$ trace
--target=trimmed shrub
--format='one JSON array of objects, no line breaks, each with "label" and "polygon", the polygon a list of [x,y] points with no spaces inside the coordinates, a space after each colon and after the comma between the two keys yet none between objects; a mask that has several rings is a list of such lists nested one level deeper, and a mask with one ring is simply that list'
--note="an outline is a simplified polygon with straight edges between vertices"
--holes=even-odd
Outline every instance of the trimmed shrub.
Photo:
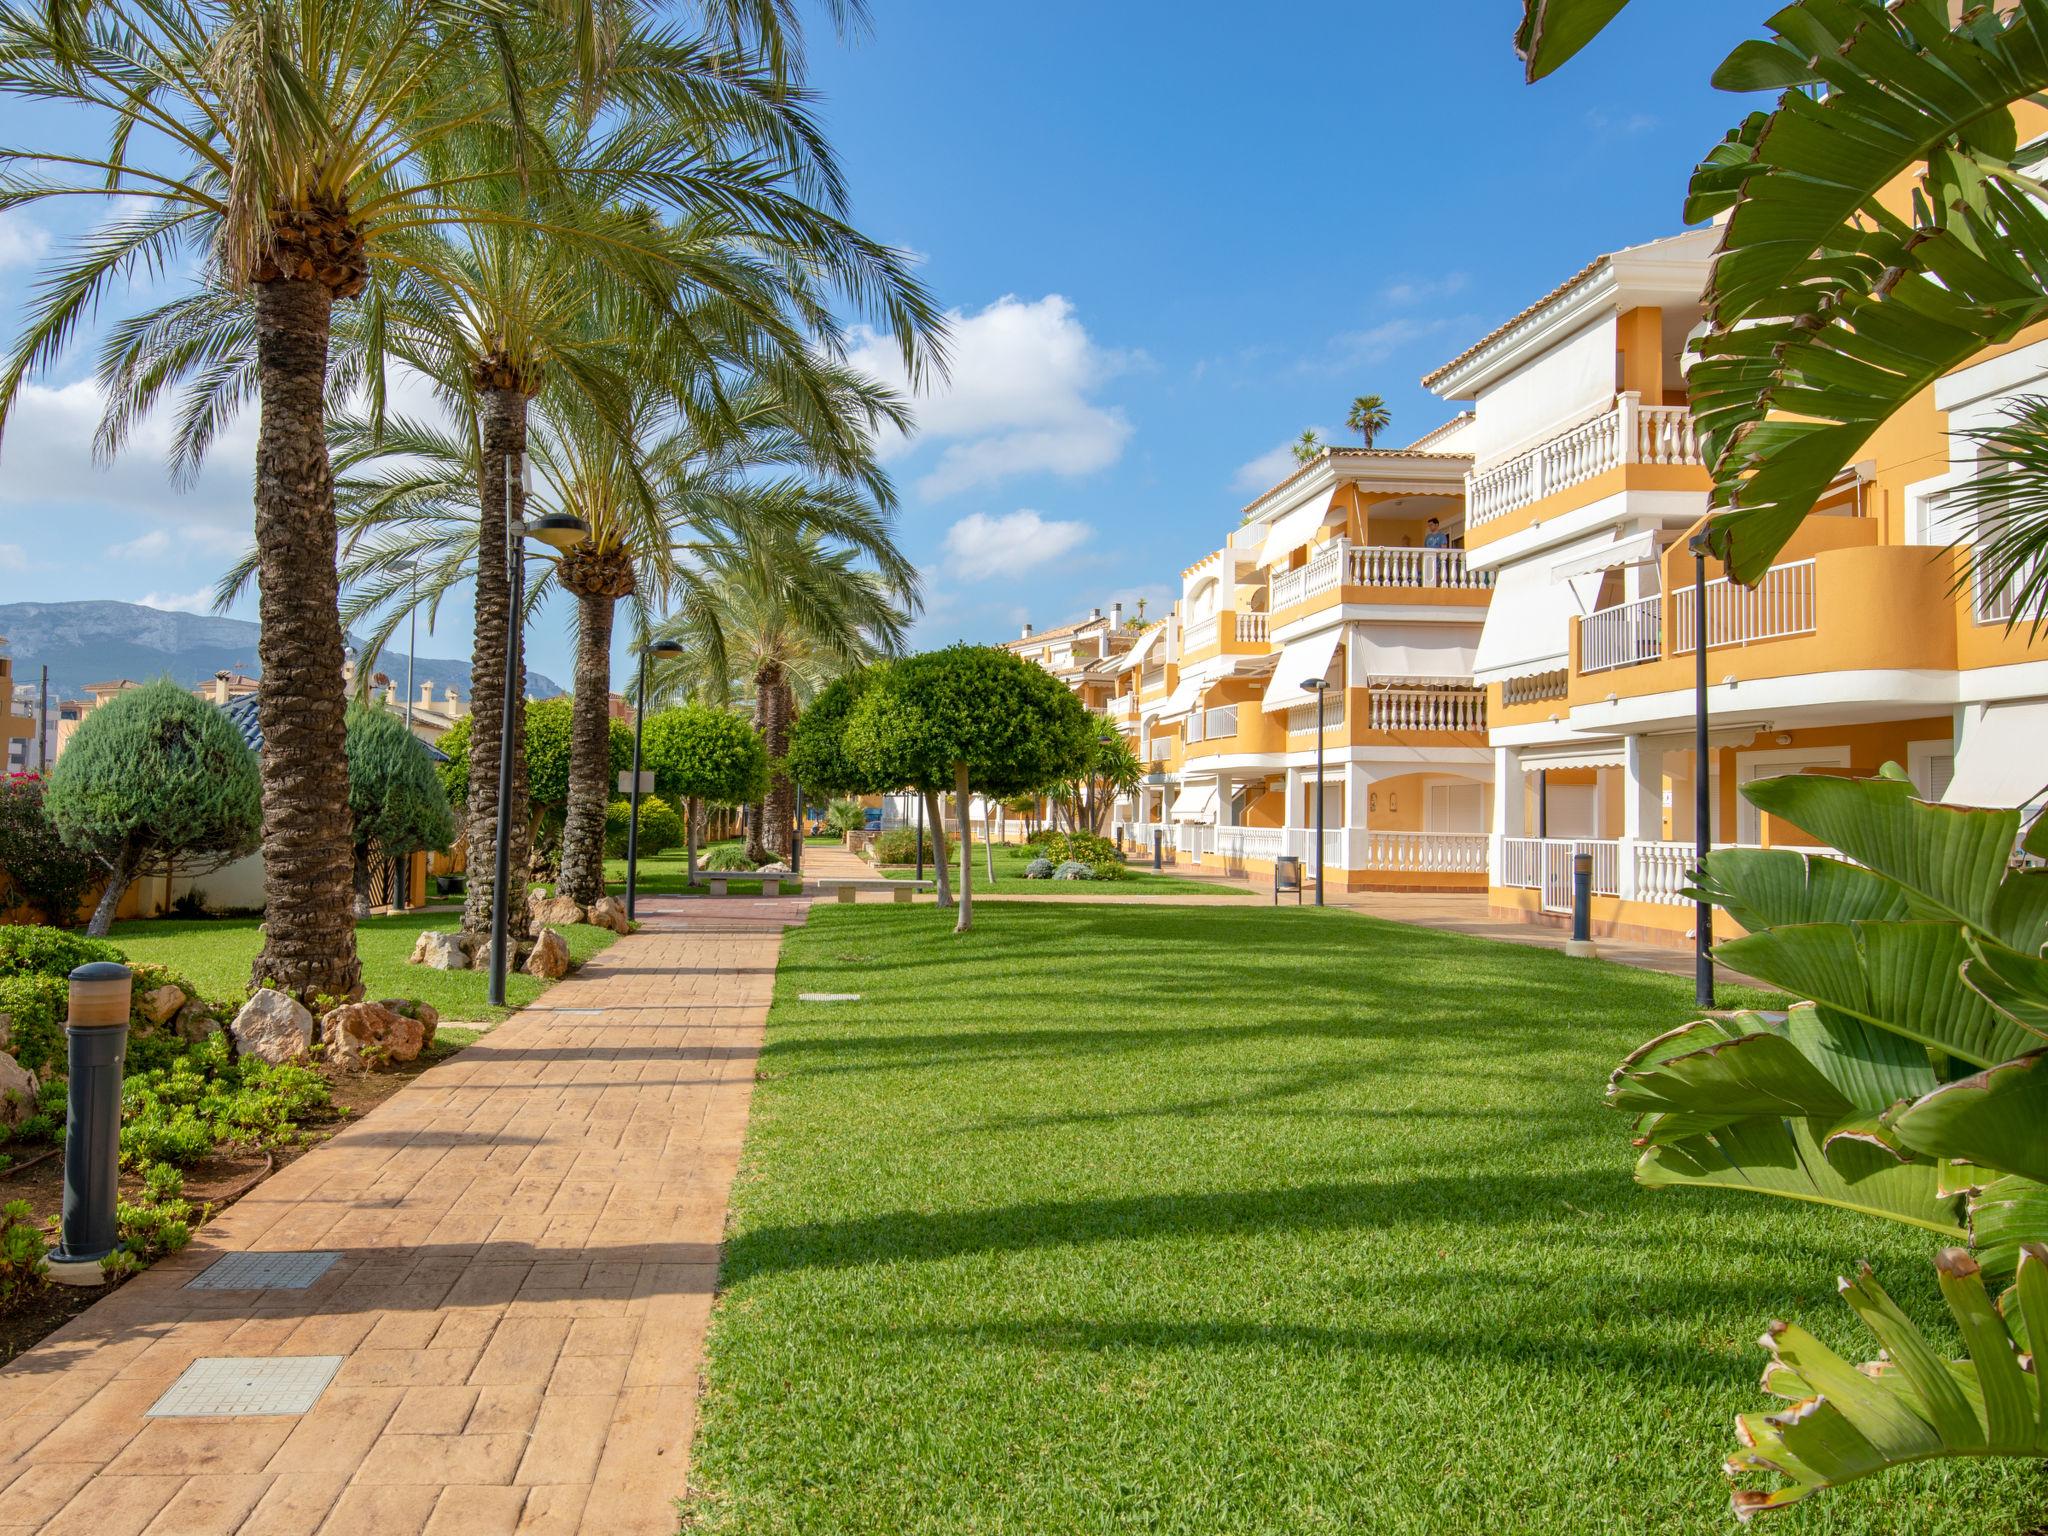
[{"label": "trimmed shrub", "polygon": [[1055,865],[1048,859],[1040,857],[1030,861],[1023,872],[1023,878],[1037,880],[1053,878]]},{"label": "trimmed shrub", "polygon": [[39,1287],[38,1283],[46,1272],[45,1255],[47,1251],[42,1225],[34,1216],[31,1205],[25,1200],[14,1200],[0,1208],[0,1306],[8,1306],[22,1301]]},{"label": "trimmed shrub", "polygon": [[1121,862],[1123,857],[1112,841],[1084,832],[1054,833],[1045,844],[1046,855],[1056,861],[1074,861],[1095,865]]},{"label": "trimmed shrub", "polygon": [[708,851],[702,863],[705,870],[721,873],[751,873],[755,866],[747,856],[743,847],[737,844],[722,844]]},{"label": "trimmed shrub", "polygon": [[1121,861],[1111,860],[1091,864],[1091,878],[1097,880],[1118,881],[1132,879],[1132,873],[1128,866]]},{"label": "trimmed shrub", "polygon": [[[877,862],[884,864],[911,864],[916,861],[917,834],[915,829],[898,827],[882,832],[873,844]],[[931,845],[927,838],[926,857],[931,857]]]},{"label": "trimmed shrub", "polygon": [[[668,801],[656,795],[643,795],[640,802],[637,847],[638,855],[651,857],[682,845],[684,841],[684,826],[680,815]],[[623,798],[611,801],[606,814],[605,849],[607,857],[622,858],[626,856],[631,810],[631,800]]]},{"label": "trimmed shrub", "polygon": [[1056,880],[1069,881],[1089,880],[1093,878],[1091,867],[1078,861],[1069,860],[1058,865],[1051,877]]},{"label": "trimmed shrub", "polygon": [[1063,835],[1051,828],[1041,827],[1029,833],[1024,839],[1025,845],[1036,846],[1044,846]]},{"label": "trimmed shrub", "polygon": [[18,902],[32,909],[46,923],[68,926],[76,922],[80,905],[93,882],[95,867],[83,853],[65,843],[45,809],[43,780],[29,775],[0,780],[0,908]]},{"label": "trimmed shrub", "polygon": [[66,1057],[62,1025],[68,1011],[68,985],[62,975],[25,974],[0,977],[0,1012],[11,1019],[11,1044],[6,1048],[23,1067],[37,1072],[54,1065],[61,1067]]},{"label": "trimmed shrub", "polygon": [[41,926],[0,926],[0,976],[27,975],[65,977],[74,969],[86,963],[125,960],[122,950],[109,941]]}]

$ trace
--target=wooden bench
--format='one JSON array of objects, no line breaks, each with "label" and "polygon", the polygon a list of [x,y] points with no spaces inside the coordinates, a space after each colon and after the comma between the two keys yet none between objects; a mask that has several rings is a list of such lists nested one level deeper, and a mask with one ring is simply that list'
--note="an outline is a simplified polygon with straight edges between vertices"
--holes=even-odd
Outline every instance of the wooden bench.
[{"label": "wooden bench", "polygon": [[888,890],[897,904],[909,904],[916,891],[933,888],[935,881],[920,879],[892,879],[881,877],[825,877],[814,882],[820,891],[835,891],[837,901],[844,903],[854,902],[859,890]]}]

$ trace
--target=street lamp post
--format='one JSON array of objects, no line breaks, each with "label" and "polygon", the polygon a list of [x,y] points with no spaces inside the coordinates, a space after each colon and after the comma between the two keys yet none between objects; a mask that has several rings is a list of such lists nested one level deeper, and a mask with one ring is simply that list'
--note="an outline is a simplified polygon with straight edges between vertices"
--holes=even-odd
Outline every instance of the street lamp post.
[{"label": "street lamp post", "polygon": [[1324,745],[1324,704],[1329,684],[1325,677],[1303,680],[1302,687],[1315,693],[1317,704],[1317,733],[1314,830],[1315,834],[1315,902],[1319,907],[1324,905],[1324,848],[1325,826]]},{"label": "street lamp post", "polygon": [[635,916],[637,869],[637,827],[641,793],[642,743],[649,661],[650,657],[669,659],[684,655],[684,647],[673,639],[657,639],[646,645],[641,655],[635,713],[628,836],[625,911],[629,920]]},{"label": "street lamp post", "polygon": [[406,688],[405,723],[408,734],[412,733],[415,689],[414,675],[416,654],[418,561],[414,561],[409,566],[410,590],[408,657],[406,676]]},{"label": "street lamp post", "polygon": [[[501,704],[499,776],[494,841],[494,863],[488,999],[493,1006],[505,1007],[508,942],[509,840],[506,834],[513,812],[511,801],[514,727],[523,670],[524,537],[530,535],[558,550],[571,549],[588,537],[588,524],[571,514],[552,513],[522,524],[514,515],[515,458],[508,456],[505,462],[505,557],[509,589],[508,640]],[[522,497],[527,493],[527,466],[522,458],[516,466]]]}]

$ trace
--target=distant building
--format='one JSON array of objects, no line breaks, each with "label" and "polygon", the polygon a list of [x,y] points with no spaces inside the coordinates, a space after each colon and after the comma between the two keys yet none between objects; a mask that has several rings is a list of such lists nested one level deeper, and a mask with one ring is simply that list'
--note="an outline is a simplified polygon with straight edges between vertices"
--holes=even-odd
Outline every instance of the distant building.
[{"label": "distant building", "polygon": [[7,770],[10,774],[35,771],[34,742],[36,728],[33,713],[19,713],[11,661],[4,651],[4,640],[0,640],[0,707],[7,711],[0,719],[0,744],[4,744]]}]

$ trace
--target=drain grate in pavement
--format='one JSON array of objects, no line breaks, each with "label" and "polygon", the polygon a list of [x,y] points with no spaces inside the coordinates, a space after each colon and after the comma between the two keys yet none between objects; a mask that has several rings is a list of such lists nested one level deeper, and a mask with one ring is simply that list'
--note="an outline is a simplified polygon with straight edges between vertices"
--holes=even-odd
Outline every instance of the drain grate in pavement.
[{"label": "drain grate in pavement", "polygon": [[341,1257],[337,1251],[298,1251],[294,1252],[247,1252],[225,1255],[187,1283],[185,1289],[218,1290],[308,1289]]},{"label": "drain grate in pavement", "polygon": [[312,1408],[341,1365],[343,1357],[338,1355],[270,1357],[204,1357],[194,1360],[164,1394],[147,1410],[147,1418],[176,1418],[303,1414]]}]

